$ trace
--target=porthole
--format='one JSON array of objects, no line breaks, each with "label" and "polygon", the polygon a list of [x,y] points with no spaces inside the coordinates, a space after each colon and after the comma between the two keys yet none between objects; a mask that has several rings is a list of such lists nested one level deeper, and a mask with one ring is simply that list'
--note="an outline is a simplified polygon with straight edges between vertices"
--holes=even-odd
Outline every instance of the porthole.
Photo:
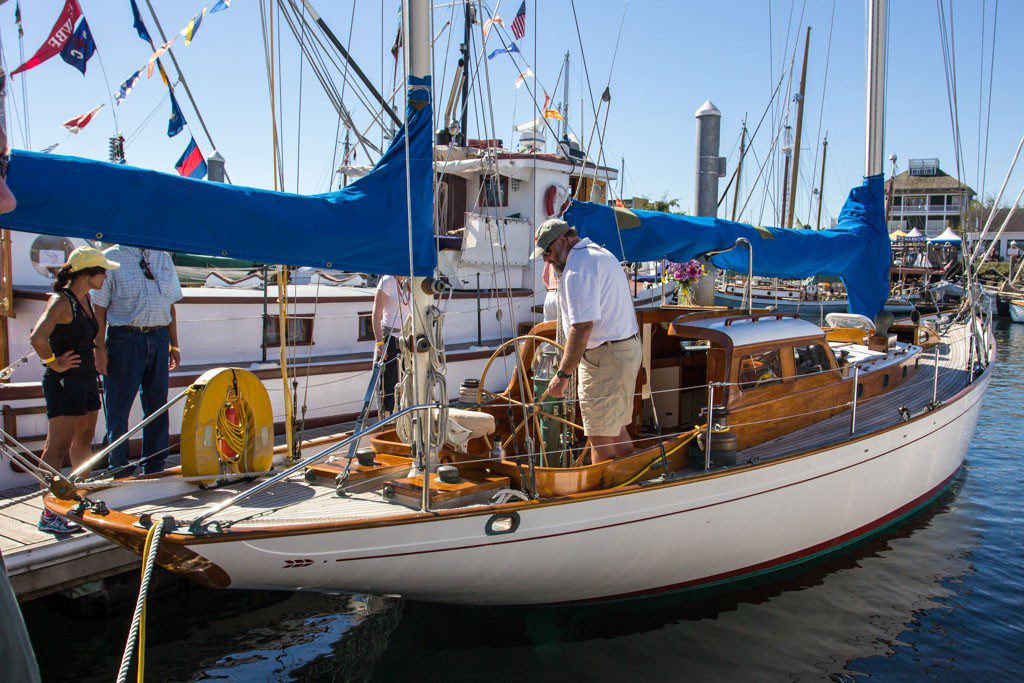
[{"label": "porthole", "polygon": [[488,535],[498,535],[514,533],[518,528],[520,524],[520,515],[516,512],[507,513],[494,515],[489,518],[485,526],[485,533]]}]

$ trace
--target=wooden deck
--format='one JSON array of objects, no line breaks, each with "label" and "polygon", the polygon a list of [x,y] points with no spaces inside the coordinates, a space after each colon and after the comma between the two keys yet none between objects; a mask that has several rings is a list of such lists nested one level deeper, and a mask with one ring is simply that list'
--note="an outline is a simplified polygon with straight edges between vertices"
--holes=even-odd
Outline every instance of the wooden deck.
[{"label": "wooden deck", "polygon": [[[934,375],[934,351],[924,351],[920,365],[914,376],[903,384],[883,396],[858,402],[854,436],[861,436],[893,426],[901,420],[899,409],[904,406],[914,416],[932,400]],[[737,459],[740,464],[746,464],[755,456],[762,461],[796,452],[818,449],[850,438],[851,410],[840,414],[784,436],[747,449],[739,453]],[[937,395],[940,401],[954,395],[967,385],[968,332],[966,327],[958,326],[947,334],[953,341],[939,346],[939,371]]]}]

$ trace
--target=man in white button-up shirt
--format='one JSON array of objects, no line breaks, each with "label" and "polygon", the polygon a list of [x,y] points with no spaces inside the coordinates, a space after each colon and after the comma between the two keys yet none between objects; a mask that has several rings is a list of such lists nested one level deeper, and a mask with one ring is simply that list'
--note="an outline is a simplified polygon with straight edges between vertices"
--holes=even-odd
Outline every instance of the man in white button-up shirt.
[{"label": "man in white button-up shirt", "polygon": [[[167,402],[169,371],[181,364],[174,305],[182,296],[181,286],[171,256],[166,252],[119,245],[105,250],[105,256],[122,264],[119,269],[110,273],[102,289],[93,291],[92,300],[99,327],[95,350],[97,370],[104,375],[106,437],[109,444],[127,432],[130,410],[138,394],[145,417]],[[143,429],[142,466],[146,474],[162,471],[168,448],[169,436],[169,418],[166,412]],[[126,467],[128,460],[128,444],[123,444],[109,454],[110,467]],[[124,470],[120,474],[125,477],[132,472]]]},{"label": "man in white button-up shirt", "polygon": [[578,390],[584,430],[591,442],[593,463],[625,456],[634,451],[627,427],[632,421],[636,379],[641,365],[641,353],[636,316],[626,276],[618,260],[609,251],[587,239],[581,239],[565,221],[552,219],[541,225],[537,232],[534,258],[541,257],[561,274],[559,284],[559,306],[562,319],[567,326],[566,348],[556,375],[549,384],[548,393],[555,398],[563,396],[574,371],[579,368]]}]

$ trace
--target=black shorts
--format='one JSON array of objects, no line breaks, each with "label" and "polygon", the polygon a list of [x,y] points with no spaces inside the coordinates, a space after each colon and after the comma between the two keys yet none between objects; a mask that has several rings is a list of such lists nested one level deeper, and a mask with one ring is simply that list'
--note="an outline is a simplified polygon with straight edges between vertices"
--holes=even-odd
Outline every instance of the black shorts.
[{"label": "black shorts", "polygon": [[45,372],[42,381],[42,389],[46,405],[47,419],[63,416],[82,416],[90,412],[99,410],[101,406],[98,385],[98,375],[95,370],[63,373]]}]

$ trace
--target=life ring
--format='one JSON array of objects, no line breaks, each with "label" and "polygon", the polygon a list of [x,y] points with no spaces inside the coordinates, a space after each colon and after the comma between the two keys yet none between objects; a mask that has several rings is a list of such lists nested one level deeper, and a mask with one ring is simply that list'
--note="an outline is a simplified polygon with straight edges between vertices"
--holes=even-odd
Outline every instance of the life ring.
[{"label": "life ring", "polygon": [[566,209],[569,203],[569,191],[565,186],[557,184],[552,184],[545,190],[544,199],[544,203],[546,215],[549,218],[559,215]]},{"label": "life ring", "polygon": [[251,372],[240,368],[215,368],[206,372],[190,386],[182,420],[180,447],[182,474],[187,477],[210,477],[203,482],[209,484],[225,473],[265,472],[271,468],[273,457],[273,414],[267,390],[258,377]]}]

